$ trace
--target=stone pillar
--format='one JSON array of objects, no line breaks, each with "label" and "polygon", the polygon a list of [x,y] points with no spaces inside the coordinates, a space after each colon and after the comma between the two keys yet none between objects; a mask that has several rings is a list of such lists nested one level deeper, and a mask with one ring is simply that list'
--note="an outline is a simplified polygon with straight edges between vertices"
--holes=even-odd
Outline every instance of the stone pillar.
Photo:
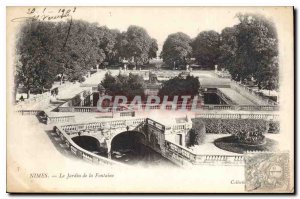
[{"label": "stone pillar", "polygon": [[51,122],[49,117],[47,115],[46,122],[47,125],[51,123],[49,122]]},{"label": "stone pillar", "polygon": [[106,140],[107,147],[108,151],[108,158],[111,159],[111,152],[112,154],[111,147],[111,141],[110,140]]}]

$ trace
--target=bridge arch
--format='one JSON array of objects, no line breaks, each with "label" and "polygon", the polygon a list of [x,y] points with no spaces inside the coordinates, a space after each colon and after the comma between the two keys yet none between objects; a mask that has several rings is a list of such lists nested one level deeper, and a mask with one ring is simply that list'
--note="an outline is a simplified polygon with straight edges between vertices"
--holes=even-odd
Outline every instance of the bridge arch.
[{"label": "bridge arch", "polygon": [[80,147],[95,154],[106,157],[108,157],[108,153],[107,146],[103,146],[98,139],[92,136],[86,135],[79,135],[72,138],[72,140]]},{"label": "bridge arch", "polygon": [[123,131],[119,133],[114,135],[110,140],[109,144],[108,145],[108,156],[113,159],[117,158],[115,157],[122,154],[123,153],[127,153],[140,151],[140,147],[147,142],[147,138],[145,134],[143,132],[132,130],[128,130],[130,131]]},{"label": "bridge arch", "polygon": [[[114,135],[110,140],[111,149],[113,149],[115,144],[118,142],[123,141],[127,142],[134,141],[139,141],[144,143],[145,142],[147,138],[145,134],[143,132],[132,130],[128,130],[130,131],[123,131],[119,133]],[[131,143],[126,143],[129,144]]]}]

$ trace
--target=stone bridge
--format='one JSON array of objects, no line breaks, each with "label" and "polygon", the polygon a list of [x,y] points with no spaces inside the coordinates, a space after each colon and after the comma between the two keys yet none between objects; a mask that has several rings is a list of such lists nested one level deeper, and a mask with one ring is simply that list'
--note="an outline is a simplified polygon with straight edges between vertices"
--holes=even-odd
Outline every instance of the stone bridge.
[{"label": "stone bridge", "polygon": [[[170,127],[168,127],[149,118],[138,118],[140,119],[99,122],[60,126],[55,126],[54,130],[61,139],[61,140],[65,142],[70,151],[78,157],[90,162],[102,165],[125,165],[111,159],[111,144],[115,137],[125,132],[132,131],[144,135],[145,139],[144,144],[160,154],[178,166],[197,165],[205,164],[206,165],[236,165],[240,166],[244,165],[244,159],[243,155],[206,155],[196,154],[184,146],[176,143],[170,139],[166,140],[165,138],[171,135],[177,135],[188,130],[191,126],[188,122]],[[84,135],[92,137],[98,140],[106,140],[108,151],[108,158],[97,155],[78,146],[72,139],[73,138]]]},{"label": "stone bridge", "polygon": [[[184,166],[193,164],[226,165],[236,165],[240,166],[244,165],[244,154],[210,155],[198,154],[186,147],[184,142],[178,141],[177,136],[181,137],[185,133],[192,127],[192,125],[187,117],[185,118],[177,118],[177,123],[170,126],[158,122],[149,118],[142,118],[111,120],[107,119],[106,121],[77,124],[72,124],[54,127],[55,131],[66,144],[71,151],[77,156],[89,161],[108,165],[122,164],[111,159],[112,147],[114,141],[117,136],[123,133],[130,132],[136,133],[136,135],[142,135],[143,138],[142,143],[179,166]],[[81,136],[88,136],[97,139],[100,143],[104,144],[108,151],[108,158],[102,157],[82,148],[75,143],[72,139]],[[248,115],[229,114],[225,115],[213,115],[217,118],[230,118],[234,119],[253,118],[253,115]],[[264,115],[258,114],[255,118],[275,120],[278,119],[276,115]],[[206,118],[211,118],[211,116],[203,115]]]},{"label": "stone bridge", "polygon": [[80,136],[89,136],[97,139],[101,145],[106,147],[108,151],[108,157],[111,158],[111,152],[112,143],[115,137],[123,133],[128,132],[133,132],[137,133],[142,134],[145,139],[143,139],[143,144],[149,147],[153,150],[159,153],[164,153],[165,132],[169,129],[169,130],[172,128],[167,128],[163,125],[151,119],[147,118],[135,118],[137,119],[132,119],[108,121],[97,122],[81,124],[67,125],[60,127],[67,135],[70,139]]},{"label": "stone bridge", "polygon": [[[106,121],[71,125],[55,126],[54,130],[66,144],[70,151],[77,156],[87,161],[103,165],[124,165],[111,159],[111,145],[115,137],[125,132],[131,131],[144,135],[145,139],[144,144],[168,159],[175,164],[181,166],[185,166],[193,164],[196,165],[235,165],[240,166],[244,165],[244,156],[239,154],[233,155],[210,155],[196,154],[184,146],[175,142],[174,140],[170,139],[170,136],[179,134],[185,132],[191,128],[191,123],[187,121],[171,126],[166,126],[151,119],[147,118],[137,118],[130,120],[124,120]],[[100,141],[99,142],[103,141],[107,144],[108,154],[108,158],[102,157],[84,149],[77,145],[72,139],[73,138],[84,135],[92,137]]]}]

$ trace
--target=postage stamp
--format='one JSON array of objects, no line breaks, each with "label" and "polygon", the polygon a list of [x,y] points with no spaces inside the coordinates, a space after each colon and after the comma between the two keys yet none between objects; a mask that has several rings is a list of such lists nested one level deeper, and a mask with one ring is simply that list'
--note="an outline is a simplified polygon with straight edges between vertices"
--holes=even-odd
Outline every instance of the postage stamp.
[{"label": "postage stamp", "polygon": [[290,165],[289,158],[289,152],[254,152],[252,153],[247,153],[245,157],[245,190],[249,192],[283,192],[289,190],[289,163]]}]

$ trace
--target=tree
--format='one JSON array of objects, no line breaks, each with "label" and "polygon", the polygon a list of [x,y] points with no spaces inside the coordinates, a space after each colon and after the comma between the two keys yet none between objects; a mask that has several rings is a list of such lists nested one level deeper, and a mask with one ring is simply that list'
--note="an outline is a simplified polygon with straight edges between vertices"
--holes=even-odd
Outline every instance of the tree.
[{"label": "tree", "polygon": [[189,75],[185,78],[180,75],[170,79],[163,83],[162,87],[159,91],[159,93],[158,95],[162,97],[164,96],[168,96],[171,98],[173,98],[175,96],[194,96],[200,93],[198,91],[200,87],[200,83],[197,77],[191,76]]},{"label": "tree", "polygon": [[101,50],[102,48],[105,54],[105,61],[111,64],[113,63],[117,63],[119,60],[119,58],[118,49],[116,48],[118,40],[117,39],[121,33],[120,32],[119,30],[115,29],[109,29],[105,26],[101,27],[98,27],[97,30],[97,42]]},{"label": "tree", "polygon": [[218,60],[218,64],[221,68],[225,68],[229,70],[230,71],[233,78],[235,79],[240,71],[239,70],[235,63],[237,50],[238,49],[237,36],[237,30],[236,26],[232,27],[227,27],[222,30],[220,37],[220,55]]},{"label": "tree", "polygon": [[276,29],[273,22],[260,15],[248,14],[239,14],[237,16],[240,22],[231,29],[224,29],[221,35],[222,37],[222,43],[220,48],[222,53],[222,57],[220,60],[228,64],[228,70],[231,72],[234,79],[239,80],[249,79],[253,77],[257,82],[259,89],[278,89],[278,42]]},{"label": "tree", "polygon": [[191,43],[193,50],[193,55],[198,63],[200,65],[207,68],[214,69],[214,64],[215,66],[218,62],[218,58],[220,53],[219,51],[220,41],[220,34],[215,31],[204,31],[200,33],[199,33],[197,37],[193,40],[192,45]]},{"label": "tree", "polygon": [[49,22],[27,21],[22,27],[20,32],[19,37],[17,44],[17,58],[18,58],[16,66],[15,78],[16,88],[21,84],[25,89],[29,98],[32,91],[40,93],[47,89],[51,88],[56,73],[55,69],[51,65],[48,45],[52,45],[51,44],[54,38],[53,29],[54,25]]},{"label": "tree", "polygon": [[25,88],[29,96],[31,91],[38,92],[42,92],[46,89],[51,88],[54,81],[57,76],[61,77],[61,82],[65,78],[71,81],[84,81],[84,77],[92,67],[103,62],[108,55],[111,58],[115,51],[114,47],[117,31],[111,31],[104,27],[100,27],[96,24],[92,24],[82,21],[74,21],[70,20],[66,22],[49,22],[29,20],[22,26],[17,44],[17,60],[15,76],[16,76],[16,88],[21,85]]},{"label": "tree", "polygon": [[[90,69],[94,66],[103,62],[105,57],[104,49],[101,48],[101,37],[99,37],[99,30],[95,24],[91,24],[83,21],[69,21],[69,23],[64,23],[60,24],[59,33],[58,35],[64,35],[70,27],[70,31],[66,38],[66,41],[61,43],[57,45],[58,47],[55,53],[54,57],[58,57],[57,61],[59,66],[58,69],[58,74],[60,74],[62,79],[65,76],[72,81],[80,80],[81,82],[83,80],[83,76],[87,74]],[[65,38],[64,36],[60,38]]]},{"label": "tree", "polygon": [[130,57],[130,55],[128,53],[128,49],[127,49],[129,41],[128,42],[126,32],[124,32],[120,33],[117,37],[117,39],[116,48],[118,53],[121,58],[124,58],[129,59]]},{"label": "tree", "polygon": [[133,59],[135,66],[137,66],[148,62],[149,59],[152,58],[158,49],[157,47],[155,50],[155,45],[156,41],[150,37],[145,29],[141,27],[132,25],[128,27],[127,32],[123,32],[118,38],[119,43],[118,46],[120,56],[129,60]]},{"label": "tree", "polygon": [[203,143],[204,143],[206,134],[205,128],[205,124],[201,121],[200,120],[196,120],[193,122],[192,129],[195,133],[195,145],[199,145]]},{"label": "tree", "polygon": [[120,74],[116,76],[112,76],[111,73],[106,73],[104,78],[101,82],[101,84],[105,89],[107,95],[114,96],[120,95],[122,96],[126,96],[128,101],[132,100],[135,96],[141,96],[142,100],[144,97],[144,80],[141,76],[132,74],[131,73],[128,75],[124,75]]},{"label": "tree", "polygon": [[190,130],[187,134],[186,137],[186,144],[189,148],[189,146],[199,145],[203,143],[204,143],[206,135],[206,131],[204,122],[200,120],[193,120],[192,128]]},{"label": "tree", "polygon": [[158,57],[157,56],[158,47],[157,40],[155,39],[151,39],[151,45],[149,50],[149,54],[148,55],[149,59],[154,58]]},{"label": "tree", "polygon": [[189,36],[181,32],[177,32],[179,33],[170,34],[164,43],[162,51],[160,56],[167,65],[171,68],[175,66],[186,65],[186,59],[190,57],[192,52],[192,48],[190,44],[191,40]]},{"label": "tree", "polygon": [[111,30],[104,26],[100,26],[96,23],[89,23],[84,21],[71,19],[65,22],[49,22],[28,20],[21,29],[17,47],[17,56],[15,76],[16,89],[20,84],[25,88],[29,95],[31,91],[40,92],[50,88],[57,77],[59,77],[61,82],[65,79],[72,81],[77,81],[81,82],[85,80],[85,75],[87,75],[90,69],[103,63],[118,63],[120,56],[124,57],[129,60],[133,57],[135,65],[147,63],[150,58],[156,57],[156,53],[158,49],[156,40],[151,38],[145,29],[137,26],[130,26],[126,32],[121,33],[117,30]]}]

